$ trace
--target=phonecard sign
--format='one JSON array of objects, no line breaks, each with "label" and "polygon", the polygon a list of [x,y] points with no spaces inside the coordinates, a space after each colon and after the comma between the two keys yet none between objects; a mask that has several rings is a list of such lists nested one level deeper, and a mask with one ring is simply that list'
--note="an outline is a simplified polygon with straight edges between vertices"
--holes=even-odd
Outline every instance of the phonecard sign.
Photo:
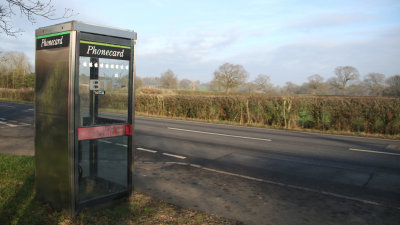
[{"label": "phonecard sign", "polygon": [[70,32],[68,31],[66,32],[64,32],[46,35],[36,37],[36,50],[49,49],[64,47],[65,47],[69,46],[70,38]]},{"label": "phonecard sign", "polygon": [[117,59],[124,60],[130,60],[131,48],[130,46],[126,46],[104,43],[88,41],[81,40],[80,43],[80,56],[94,57],[103,58]]}]

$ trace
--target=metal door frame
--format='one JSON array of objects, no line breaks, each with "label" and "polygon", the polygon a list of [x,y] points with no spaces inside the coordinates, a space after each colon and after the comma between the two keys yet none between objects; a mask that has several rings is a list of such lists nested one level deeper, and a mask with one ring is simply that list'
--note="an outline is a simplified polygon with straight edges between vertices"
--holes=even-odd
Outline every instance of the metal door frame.
[{"label": "metal door frame", "polygon": [[79,202],[79,173],[77,167],[79,163],[78,158],[79,150],[78,129],[80,126],[80,112],[79,89],[79,61],[80,57],[79,53],[80,49],[80,41],[83,35],[85,41],[104,42],[127,46],[128,42],[131,49],[129,64],[129,75],[128,98],[128,119],[127,124],[131,125],[133,131],[134,121],[134,90],[135,66],[135,50],[136,40],[123,38],[105,36],[97,34],[93,34],[80,31],[76,31],[75,48],[75,63],[74,68],[75,72],[74,83],[74,120],[74,163],[73,167],[74,171],[74,200],[74,204],[75,210],[73,210],[75,215],[84,208],[108,202],[112,200],[127,196],[133,195],[133,183],[134,161],[133,156],[134,142],[134,138],[133,134],[127,136],[128,140],[127,155],[127,190],[122,192],[102,196],[92,199]]}]

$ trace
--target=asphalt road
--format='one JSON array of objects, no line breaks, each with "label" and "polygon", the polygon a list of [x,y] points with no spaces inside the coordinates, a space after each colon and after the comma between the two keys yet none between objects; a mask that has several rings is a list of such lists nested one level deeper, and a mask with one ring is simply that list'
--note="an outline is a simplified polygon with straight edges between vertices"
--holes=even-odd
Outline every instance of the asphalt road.
[{"label": "asphalt road", "polygon": [[[134,128],[135,136],[135,188],[158,197],[172,203],[241,221],[247,224],[397,224],[400,218],[400,141],[316,134],[291,131],[240,127],[144,117],[137,117]],[[33,154],[33,105],[0,102],[0,149],[2,153],[23,154]],[[14,145],[30,138],[32,143],[19,146]]]},{"label": "asphalt road", "polygon": [[186,157],[184,161],[188,163],[245,176],[290,186],[341,195],[400,207],[400,141],[315,134],[289,131],[240,127],[141,117],[136,117],[136,147]]}]

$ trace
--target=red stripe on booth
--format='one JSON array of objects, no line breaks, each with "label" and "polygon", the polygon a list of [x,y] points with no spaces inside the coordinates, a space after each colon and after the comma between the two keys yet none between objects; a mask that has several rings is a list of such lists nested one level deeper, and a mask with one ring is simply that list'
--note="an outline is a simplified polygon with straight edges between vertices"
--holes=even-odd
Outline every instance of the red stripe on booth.
[{"label": "red stripe on booth", "polygon": [[126,124],[126,130],[125,135],[130,136],[132,136],[132,125],[130,124]]},{"label": "red stripe on booth", "polygon": [[132,125],[130,124],[123,124],[121,125],[114,125],[104,126],[88,127],[78,128],[78,140],[87,140],[92,139],[105,138],[117,136],[132,135]]}]

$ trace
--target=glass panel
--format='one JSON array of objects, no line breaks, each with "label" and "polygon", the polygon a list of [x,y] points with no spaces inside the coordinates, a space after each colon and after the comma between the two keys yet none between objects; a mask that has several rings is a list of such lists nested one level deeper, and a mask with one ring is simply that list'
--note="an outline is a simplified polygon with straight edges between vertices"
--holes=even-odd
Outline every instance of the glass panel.
[{"label": "glass panel", "polygon": [[[89,66],[90,58],[88,57],[80,57],[79,68],[79,86],[80,116],[80,126],[87,125],[87,121],[89,117],[90,93],[89,86],[90,74],[90,70]],[[83,121],[86,117],[85,124]]]},{"label": "glass panel", "polygon": [[[104,124],[127,123],[128,114],[128,108],[129,64],[129,60],[121,60],[101,58],[82,57],[81,55],[79,65],[79,79],[80,113],[80,126],[90,126]],[[90,90],[90,80],[99,80],[99,87],[97,91]]]},{"label": "glass panel", "polygon": [[82,201],[88,200],[106,195],[127,191],[128,185],[128,181],[127,172],[128,168],[127,153],[127,144],[128,140],[126,136],[122,136],[120,137],[116,137],[104,139],[88,140],[79,142],[79,153],[78,172],[79,176],[78,180],[79,184],[79,200]]}]

